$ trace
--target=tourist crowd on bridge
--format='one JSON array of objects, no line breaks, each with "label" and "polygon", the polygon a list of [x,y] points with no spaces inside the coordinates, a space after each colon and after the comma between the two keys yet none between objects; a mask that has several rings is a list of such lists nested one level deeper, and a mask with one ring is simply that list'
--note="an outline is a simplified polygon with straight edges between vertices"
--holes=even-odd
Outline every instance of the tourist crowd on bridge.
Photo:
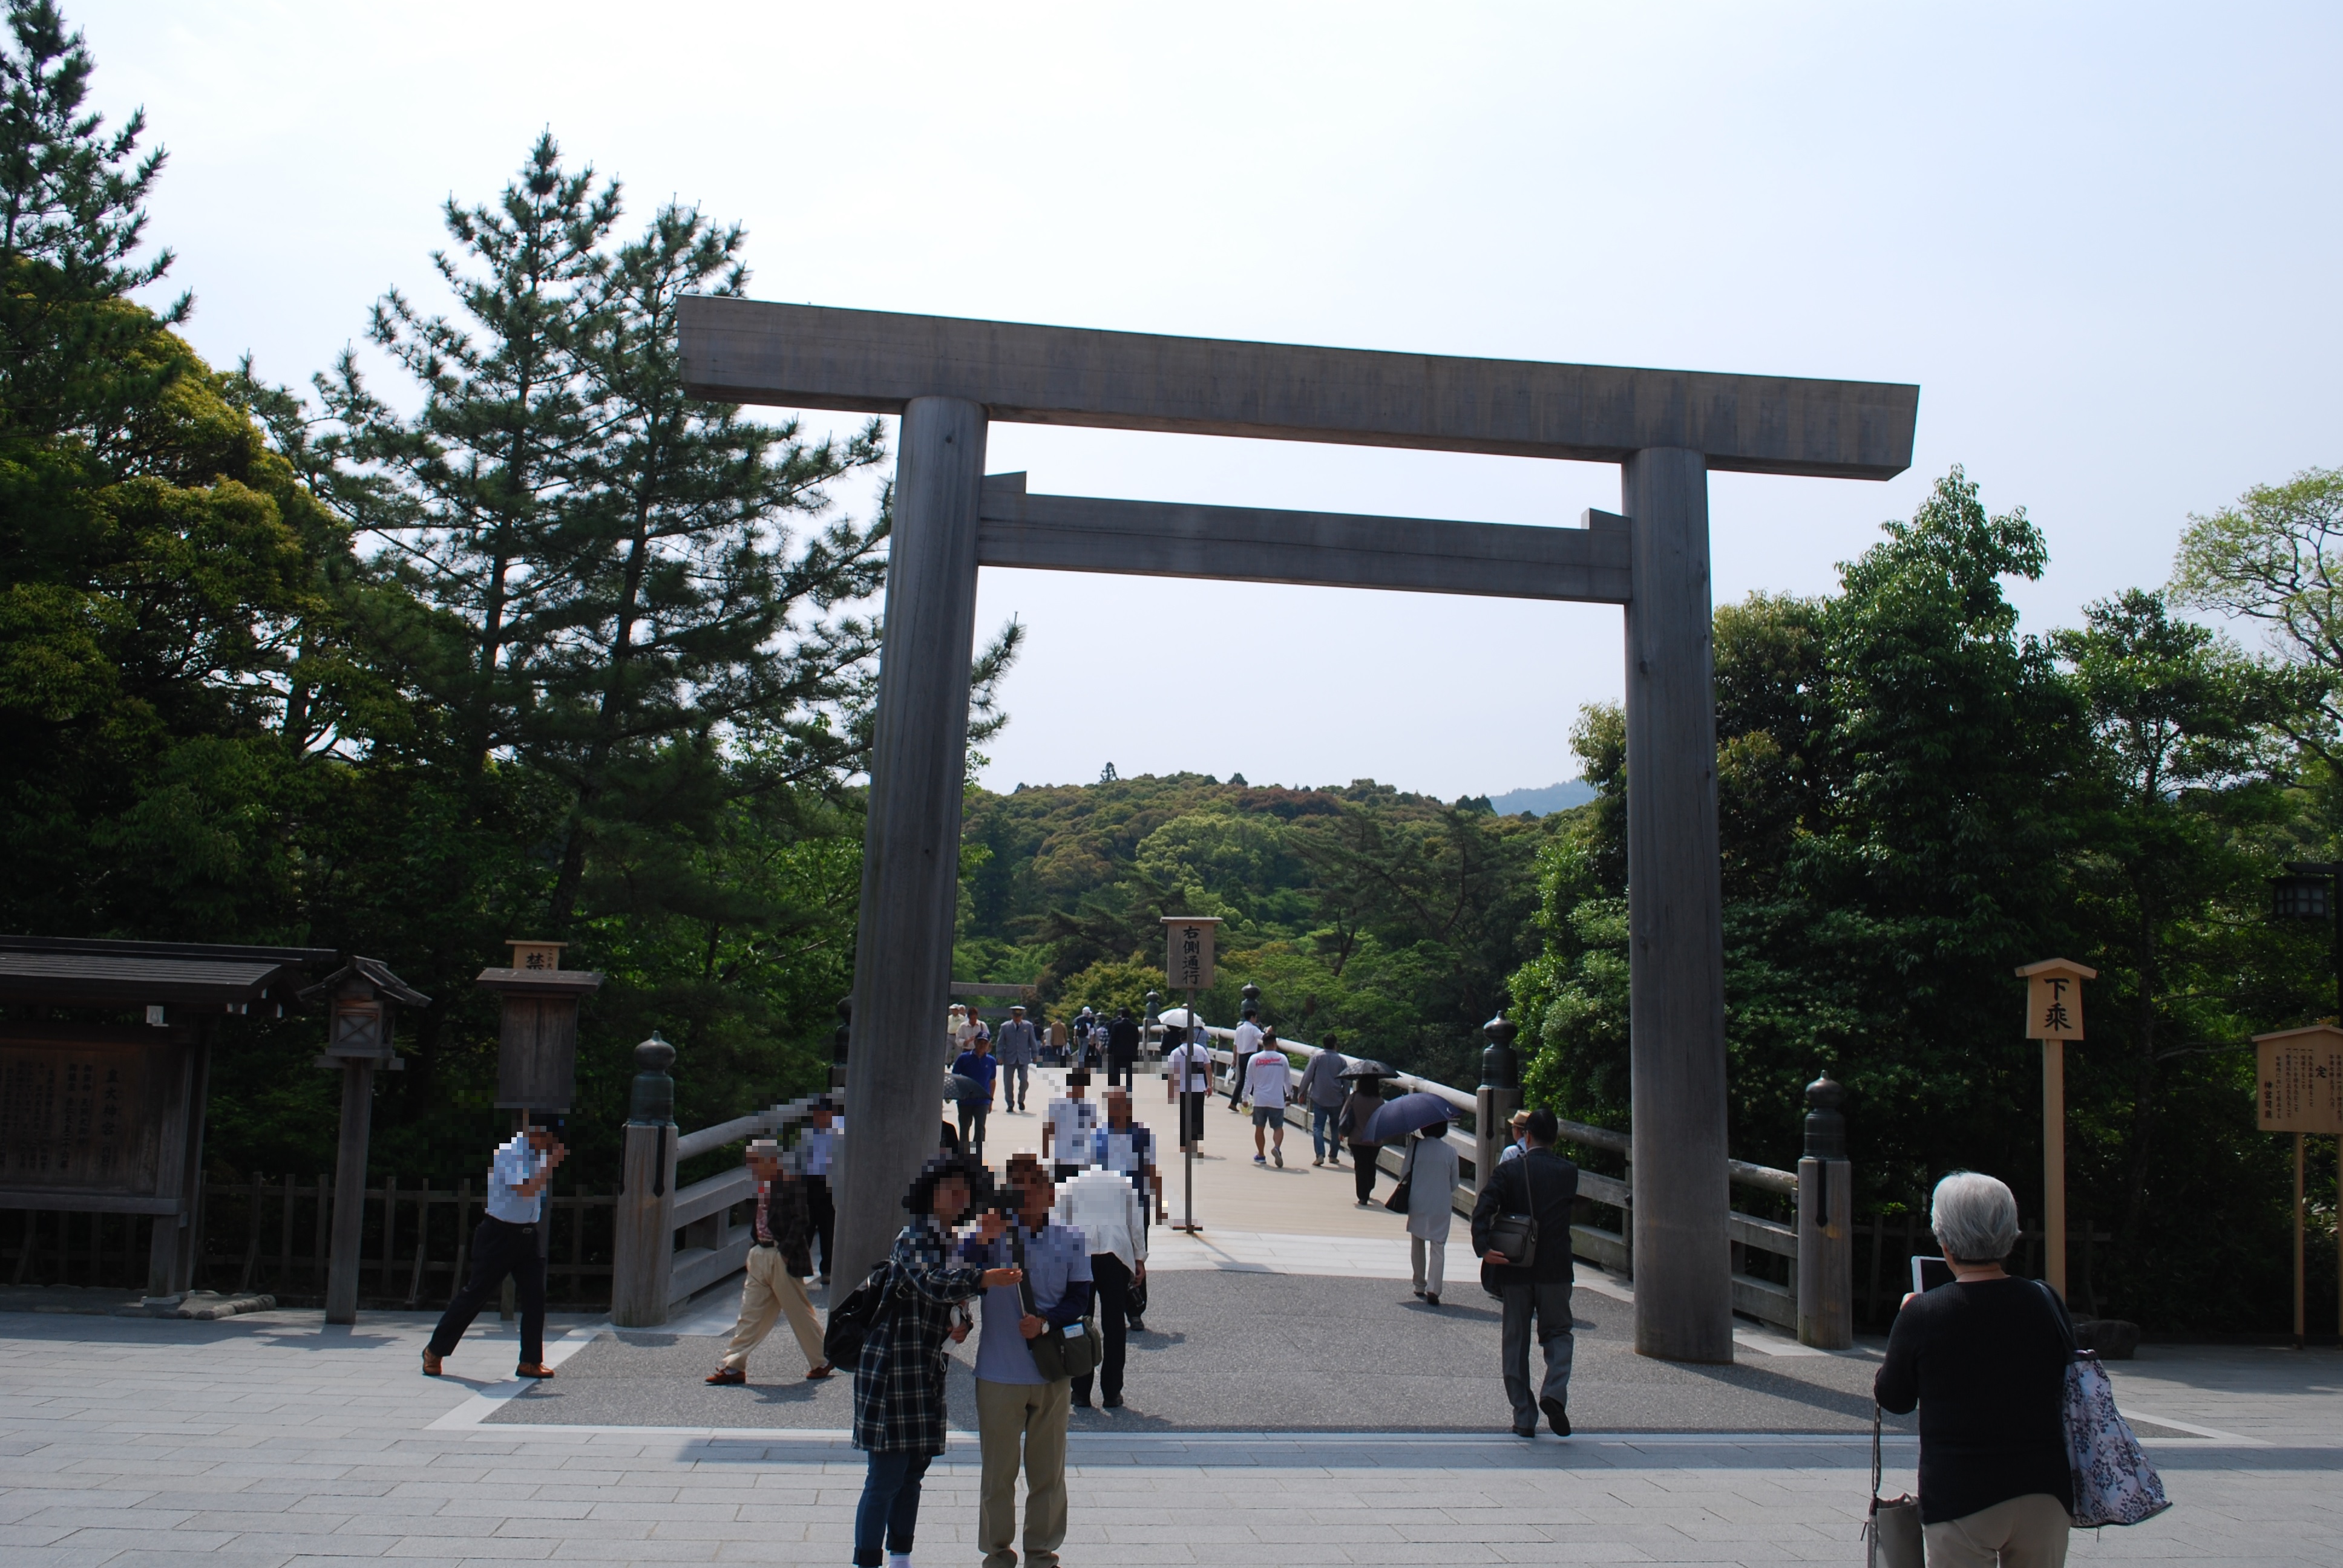
[{"label": "tourist crowd on bridge", "polygon": [[[1073,1409],[1121,1410],[1131,1334],[1145,1331],[1151,1232],[1170,1219],[1155,1134],[1134,1115],[1133,1083],[1142,1032],[1126,1009],[1040,1029],[1016,1006],[996,1031],[964,1006],[950,1010],[947,1095],[957,1110],[902,1199],[906,1220],[883,1261],[819,1318],[807,1282],[830,1282],[835,1206],[829,1184],[842,1129],[835,1102],[817,1101],[793,1146],[759,1137],[745,1151],[755,1196],[739,1318],[708,1384],[745,1385],[751,1353],[785,1318],[813,1382],[852,1369],[852,1442],[868,1459],[854,1528],[853,1563],[909,1568],[924,1476],[947,1442],[946,1346],[978,1335],[972,1370],[980,1471],[978,1533],[987,1568],[1054,1564],[1068,1533],[1067,1442]],[[2018,1231],[2015,1199],[1994,1178],[1960,1171],[1938,1185],[1932,1221],[1958,1289],[1905,1299],[1875,1391],[1887,1412],[1921,1412],[1920,1497],[1896,1503],[1933,1563],[2056,1565],[2082,1482],[2067,1483],[2059,1392],[2075,1329],[2056,1294],[2002,1269]],[[1312,1134],[1313,1167],[1339,1169],[1349,1152],[1360,1206],[1369,1206],[1395,1110],[1404,1150],[1386,1207],[1405,1216],[1415,1297],[1438,1309],[1461,1168],[1437,1096],[1384,1097],[1388,1069],[1343,1056],[1330,1038],[1302,1070],[1248,1005],[1222,1077],[1201,1020],[1183,1009],[1161,1019],[1165,1091],[1183,1155],[1201,1148],[1215,1096],[1250,1118],[1253,1164],[1281,1167],[1288,1110],[1302,1106]],[[1567,1401],[1574,1356],[1572,1221],[1579,1171],[1558,1150],[1561,1127],[1551,1110],[1513,1114],[1503,1151],[1472,1201],[1471,1235],[1485,1292],[1502,1302],[1499,1355],[1515,1435],[1571,1434]],[[434,1377],[499,1280],[513,1276],[521,1313],[521,1377],[554,1377],[542,1357],[545,1278],[537,1235],[545,1185],[565,1153],[555,1128],[531,1125],[496,1153],[472,1268],[422,1355]],[[1039,1145],[989,1164],[983,1148],[990,1111],[1027,1117],[1039,1066],[1063,1065],[1063,1094],[1044,1100]],[[2144,1516],[2166,1505],[2145,1461],[2117,1468]]]}]

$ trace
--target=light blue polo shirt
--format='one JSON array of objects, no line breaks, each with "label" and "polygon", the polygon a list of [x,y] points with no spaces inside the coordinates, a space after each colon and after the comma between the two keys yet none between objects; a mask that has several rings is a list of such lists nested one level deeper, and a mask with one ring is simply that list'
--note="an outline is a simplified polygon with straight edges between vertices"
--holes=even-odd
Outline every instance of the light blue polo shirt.
[{"label": "light blue polo shirt", "polygon": [[[980,1379],[1001,1383],[1037,1384],[1043,1382],[1019,1327],[1025,1311],[1019,1286],[994,1286],[985,1290],[974,1373]],[[1032,1290],[1036,1311],[1045,1316],[1063,1300],[1070,1283],[1093,1282],[1087,1243],[1079,1230],[1052,1223],[1037,1234],[1026,1233],[1024,1266]],[[972,1241],[963,1248],[963,1253],[983,1267],[1010,1267],[1016,1261],[1008,1237],[988,1244]]]}]

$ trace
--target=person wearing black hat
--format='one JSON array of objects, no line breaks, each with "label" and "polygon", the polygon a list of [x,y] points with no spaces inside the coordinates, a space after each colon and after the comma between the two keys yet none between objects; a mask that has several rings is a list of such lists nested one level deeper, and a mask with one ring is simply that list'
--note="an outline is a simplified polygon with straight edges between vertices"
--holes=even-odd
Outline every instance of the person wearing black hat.
[{"label": "person wearing black hat", "polygon": [[1264,1033],[1259,1024],[1257,1005],[1248,1002],[1243,1008],[1241,1022],[1233,1033],[1232,1043],[1232,1068],[1227,1107],[1232,1114],[1240,1111],[1247,1089],[1247,1072],[1251,1059],[1259,1049]]},{"label": "person wearing black hat", "polygon": [[[965,1321],[956,1323],[954,1308],[986,1289],[1017,1285],[1024,1276],[1018,1267],[980,1269],[959,1257],[955,1228],[972,1208],[984,1208],[991,1188],[990,1173],[974,1161],[956,1157],[930,1160],[913,1181],[903,1202],[910,1221],[900,1231],[881,1269],[883,1303],[863,1342],[854,1373],[852,1444],[869,1458],[865,1483],[855,1514],[852,1561],[860,1568],[877,1568],[886,1554],[906,1563],[912,1547],[923,1479],[932,1459],[946,1449],[945,1338],[965,1339]],[[990,1240],[1005,1232],[1006,1219],[986,1207],[977,1231]]]}]

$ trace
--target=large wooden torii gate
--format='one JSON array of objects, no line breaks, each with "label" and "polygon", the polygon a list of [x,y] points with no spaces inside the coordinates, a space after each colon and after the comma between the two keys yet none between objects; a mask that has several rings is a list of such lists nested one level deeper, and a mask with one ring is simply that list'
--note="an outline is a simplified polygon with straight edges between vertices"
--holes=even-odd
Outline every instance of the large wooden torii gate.
[{"label": "large wooden torii gate", "polygon": [[[1481,359],[1152,336],[693,297],[679,312],[685,387],[694,396],[736,402],[901,417],[847,1082],[852,1139],[841,1185],[837,1281],[852,1282],[879,1259],[902,1220],[899,1196],[937,1138],[937,1000],[949,983],[978,568],[984,565],[1380,588],[1624,605],[1627,750],[1636,1349],[1647,1355],[1706,1363],[1732,1361],[1725,1055],[1706,474],[1710,469],[1885,480],[1910,466],[1917,387]],[[1622,516],[1590,511],[1580,528],[1554,528],[1027,495],[1022,476],[985,476],[985,434],[991,419],[1612,462],[1623,467]]]}]

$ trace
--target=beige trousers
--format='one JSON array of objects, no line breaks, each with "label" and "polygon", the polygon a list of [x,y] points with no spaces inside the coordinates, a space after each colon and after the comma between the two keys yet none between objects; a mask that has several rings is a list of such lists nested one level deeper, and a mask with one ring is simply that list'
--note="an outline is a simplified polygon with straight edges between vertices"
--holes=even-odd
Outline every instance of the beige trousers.
[{"label": "beige trousers", "polygon": [[2066,1509],[2049,1494],[2033,1493],[2011,1499],[1958,1519],[1925,1525],[1924,1533],[1927,1568],[2062,1568],[2066,1559],[2071,1523]]},{"label": "beige trousers", "polygon": [[786,1271],[778,1247],[752,1246],[748,1255],[739,1317],[720,1364],[726,1368],[745,1368],[750,1352],[769,1332],[779,1316],[786,1313],[806,1359],[808,1371],[824,1363],[823,1337],[803,1282]]},{"label": "beige trousers", "polygon": [[1411,1257],[1415,1289],[1435,1296],[1442,1292],[1443,1282],[1445,1241],[1431,1241],[1421,1236],[1411,1236]]},{"label": "beige trousers", "polygon": [[980,1546],[984,1550],[983,1568],[1015,1568],[1019,1558],[1011,1546],[1016,1535],[1015,1494],[1021,1444],[1028,1490],[1023,1546],[1026,1568],[1058,1568],[1058,1550],[1066,1537],[1068,1511],[1064,1463],[1070,1413],[1070,1381],[1029,1384],[998,1382],[975,1379],[980,1454]]}]

